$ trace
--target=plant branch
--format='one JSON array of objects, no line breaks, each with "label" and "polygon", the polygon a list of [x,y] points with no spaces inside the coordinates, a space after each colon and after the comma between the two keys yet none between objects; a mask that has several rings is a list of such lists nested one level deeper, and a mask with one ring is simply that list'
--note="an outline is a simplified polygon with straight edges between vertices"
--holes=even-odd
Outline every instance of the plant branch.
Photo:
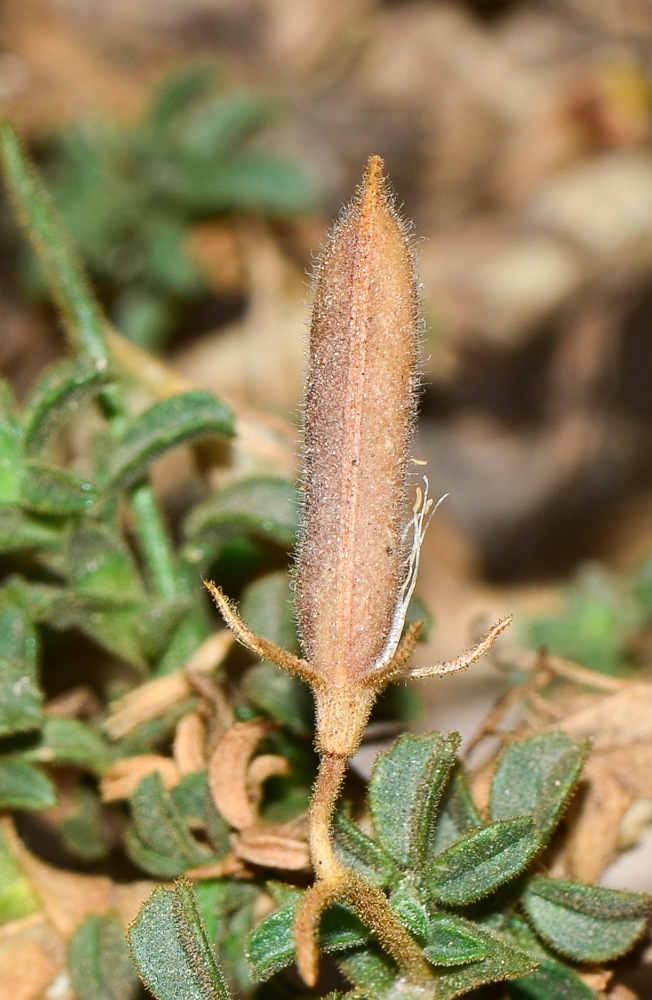
[{"label": "plant branch", "polygon": [[308,662],[286,651],[273,642],[252,632],[242,620],[228,599],[219,588],[211,581],[204,580],[204,584],[213,598],[221,613],[225,622],[232,631],[239,642],[251,651],[274,663],[281,668],[297,675],[311,684],[315,684],[315,674]]},{"label": "plant branch", "polygon": [[424,667],[417,667],[409,670],[405,675],[411,678],[424,678],[434,676],[440,676],[457,672],[465,669],[489,651],[495,640],[513,621],[514,616],[510,615],[498,621],[472,649],[453,660]]}]

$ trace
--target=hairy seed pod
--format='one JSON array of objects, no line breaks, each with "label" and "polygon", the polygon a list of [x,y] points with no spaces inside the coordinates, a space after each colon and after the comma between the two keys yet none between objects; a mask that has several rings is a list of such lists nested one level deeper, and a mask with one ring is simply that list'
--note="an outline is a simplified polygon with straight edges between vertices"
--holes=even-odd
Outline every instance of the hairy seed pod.
[{"label": "hairy seed pod", "polygon": [[415,274],[407,231],[385,190],[381,158],[371,157],[359,193],[334,228],[318,270],[310,336],[310,353],[305,417],[304,496],[302,537],[296,570],[296,605],[300,634],[306,654],[320,681],[315,693],[320,721],[335,715],[329,732],[320,732],[321,750],[338,753],[350,753],[355,714],[359,730],[365,683],[382,658],[393,630],[405,569],[403,535],[408,451],[414,412],[419,324]]}]

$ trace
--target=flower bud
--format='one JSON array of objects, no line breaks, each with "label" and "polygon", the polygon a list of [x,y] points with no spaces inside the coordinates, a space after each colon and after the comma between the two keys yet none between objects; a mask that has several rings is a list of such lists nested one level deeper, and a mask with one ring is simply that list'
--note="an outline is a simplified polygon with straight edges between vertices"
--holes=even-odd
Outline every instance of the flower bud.
[{"label": "flower bud", "polygon": [[321,748],[328,752],[352,752],[344,744],[354,738],[346,734],[361,724],[346,716],[361,714],[354,706],[365,701],[364,683],[381,660],[396,629],[396,615],[406,570],[404,532],[408,451],[414,414],[419,328],[416,283],[408,233],[386,192],[380,157],[371,157],[359,193],[335,226],[318,269],[310,335],[310,352],[305,417],[304,492],[302,535],[295,576],[297,618],[305,653],[320,681],[316,693],[318,713],[324,722],[326,702],[340,721],[327,728],[340,732],[340,738],[321,732]]}]

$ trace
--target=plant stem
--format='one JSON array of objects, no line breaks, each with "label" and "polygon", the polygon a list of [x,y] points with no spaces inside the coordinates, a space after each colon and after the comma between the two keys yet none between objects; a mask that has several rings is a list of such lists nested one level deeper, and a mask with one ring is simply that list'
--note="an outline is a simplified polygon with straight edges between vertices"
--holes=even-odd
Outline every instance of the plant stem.
[{"label": "plant stem", "polygon": [[344,869],[335,855],[331,839],[330,828],[332,817],[346,768],[347,758],[343,756],[327,753],[322,755],[317,779],[315,784],[310,808],[309,827],[309,844],[312,863],[317,878],[321,880],[332,880],[341,878]]},{"label": "plant stem", "polygon": [[134,488],[131,494],[131,506],[135,520],[137,534],[158,596],[164,598],[176,596],[179,592],[177,570],[167,532],[155,495],[149,483],[145,481]]}]

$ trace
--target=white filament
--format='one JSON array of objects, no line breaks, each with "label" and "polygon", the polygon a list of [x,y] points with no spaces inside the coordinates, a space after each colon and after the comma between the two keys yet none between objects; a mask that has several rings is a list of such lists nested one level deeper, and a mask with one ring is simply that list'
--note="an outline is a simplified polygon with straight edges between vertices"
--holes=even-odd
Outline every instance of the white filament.
[{"label": "white filament", "polygon": [[405,578],[399,590],[396,607],[385,647],[381,655],[374,665],[374,671],[379,671],[385,668],[393,658],[401,638],[410,601],[414,593],[419,569],[421,548],[428,526],[439,506],[449,494],[444,494],[436,503],[429,495],[429,482],[427,476],[423,476],[424,489],[417,487],[416,496],[411,518],[405,529],[402,540],[404,546],[411,532],[412,536],[409,556],[407,560]]}]

